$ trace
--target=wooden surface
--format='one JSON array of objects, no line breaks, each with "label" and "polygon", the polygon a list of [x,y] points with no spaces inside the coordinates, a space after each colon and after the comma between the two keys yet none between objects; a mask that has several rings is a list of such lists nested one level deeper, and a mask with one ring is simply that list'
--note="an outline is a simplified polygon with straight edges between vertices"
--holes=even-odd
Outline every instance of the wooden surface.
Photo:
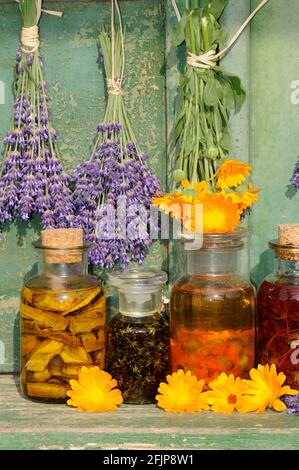
[{"label": "wooden surface", "polygon": [[13,376],[3,375],[0,379],[0,449],[12,450],[51,449],[100,449],[104,450],[125,449],[133,450],[142,449],[149,450],[202,449],[258,449],[262,450],[273,449],[299,449],[299,417],[270,412],[260,416],[253,414],[243,416],[236,414],[229,416],[208,412],[197,414],[167,414],[153,405],[137,406],[123,406],[116,412],[101,414],[80,413],[65,405],[48,405],[30,402],[22,398],[18,392]]}]

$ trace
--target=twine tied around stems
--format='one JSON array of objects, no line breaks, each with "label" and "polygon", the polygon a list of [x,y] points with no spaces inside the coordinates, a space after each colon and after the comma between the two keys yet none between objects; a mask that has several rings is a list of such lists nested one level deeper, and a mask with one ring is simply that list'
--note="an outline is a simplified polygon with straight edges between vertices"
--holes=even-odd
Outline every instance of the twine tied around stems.
[{"label": "twine tied around stems", "polygon": [[109,79],[107,79],[108,94],[113,95],[121,95],[123,94],[122,87],[122,81],[119,77],[119,79],[113,79],[115,80]]},{"label": "twine tied around stems", "polygon": [[[124,76],[125,63],[124,42],[124,36],[121,16],[120,11],[117,0],[111,0],[112,13],[111,16],[111,78],[107,79],[108,94],[113,95],[122,95],[123,93],[122,88],[122,84]],[[122,50],[122,64],[120,77],[116,78],[115,75],[115,8],[118,15],[121,40]]]},{"label": "twine tied around stems", "polygon": [[[64,12],[51,10],[42,9],[42,0],[36,0],[36,25],[29,27],[23,27],[21,35],[21,50],[25,53],[34,52],[38,49],[40,44],[39,35],[39,29],[38,25],[42,12],[53,16],[62,17]],[[18,3],[20,3],[19,0],[14,0]]]},{"label": "twine tied around stems", "polygon": [[[260,10],[267,4],[269,0],[262,0],[260,4],[257,7],[249,16],[229,42],[227,46],[224,49],[217,53],[213,50],[211,50],[201,55],[197,55],[187,50],[187,64],[193,67],[198,68],[210,69],[216,66],[218,59],[221,59],[230,49],[233,46],[247,26]],[[172,4],[178,21],[182,19],[177,5],[176,0],[172,0]]]},{"label": "twine tied around stems", "polygon": [[38,49],[40,44],[39,35],[39,27],[36,25],[28,28],[24,27],[22,28],[21,39],[21,48],[22,52],[26,53],[30,52],[34,52]]}]

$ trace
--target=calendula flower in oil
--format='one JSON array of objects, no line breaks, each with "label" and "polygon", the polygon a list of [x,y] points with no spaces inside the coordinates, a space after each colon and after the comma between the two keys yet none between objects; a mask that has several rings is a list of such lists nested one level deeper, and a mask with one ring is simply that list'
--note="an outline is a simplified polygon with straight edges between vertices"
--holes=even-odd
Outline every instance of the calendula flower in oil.
[{"label": "calendula flower in oil", "polygon": [[158,391],[159,393],[156,397],[159,407],[164,409],[166,412],[177,413],[185,412],[190,413],[198,412],[209,409],[207,402],[207,394],[203,392],[204,380],[198,380],[190,371],[184,372],[181,368],[179,371],[167,376],[167,383],[161,382]]},{"label": "calendula flower in oil", "polygon": [[228,375],[222,372],[217,379],[209,383],[211,391],[207,392],[208,396],[208,404],[211,405],[211,410],[220,413],[229,414],[236,410],[237,411],[242,412],[244,408],[244,397],[247,392],[248,387],[239,377],[235,378],[233,374]]},{"label": "calendula flower in oil", "polygon": [[119,389],[117,389],[117,381],[111,377],[111,375],[104,371],[99,369],[97,366],[88,368],[84,366],[80,370],[78,380],[70,380],[71,390],[66,393],[70,398],[67,403],[68,405],[76,407],[78,411],[93,412],[101,412],[114,411],[123,401],[122,395]]},{"label": "calendula flower in oil", "polygon": [[286,406],[280,398],[284,395],[294,395],[299,394],[297,390],[292,389],[288,386],[284,385],[286,378],[285,374],[281,372],[277,374],[276,366],[267,364],[266,366],[258,365],[257,369],[251,369],[250,374],[251,380],[243,380],[243,383],[248,386],[248,389],[246,399],[246,403],[244,403],[244,412],[254,411],[257,413],[263,413],[268,408],[272,408],[276,411],[280,412],[286,410]]}]

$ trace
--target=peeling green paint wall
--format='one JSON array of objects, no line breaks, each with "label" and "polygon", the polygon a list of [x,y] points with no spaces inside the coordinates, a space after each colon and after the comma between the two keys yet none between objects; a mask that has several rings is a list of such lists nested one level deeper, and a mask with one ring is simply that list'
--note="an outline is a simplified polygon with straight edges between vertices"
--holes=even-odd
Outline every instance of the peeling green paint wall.
[{"label": "peeling green paint wall", "polygon": [[[251,247],[250,254],[251,260],[252,276],[257,284],[274,268],[274,255],[268,248],[268,241],[277,237],[276,226],[280,223],[299,223],[299,193],[292,200],[288,199],[285,193],[294,166],[299,154],[299,109],[298,94],[292,87],[298,88],[299,72],[299,54],[298,50],[299,32],[299,2],[295,0],[275,0],[271,0],[254,22],[251,29],[251,81],[250,94],[251,98],[250,149],[251,160],[254,167],[254,176],[256,185],[262,189],[262,196],[261,200],[254,210],[251,219]],[[259,1],[255,0],[251,5],[255,7]]]}]

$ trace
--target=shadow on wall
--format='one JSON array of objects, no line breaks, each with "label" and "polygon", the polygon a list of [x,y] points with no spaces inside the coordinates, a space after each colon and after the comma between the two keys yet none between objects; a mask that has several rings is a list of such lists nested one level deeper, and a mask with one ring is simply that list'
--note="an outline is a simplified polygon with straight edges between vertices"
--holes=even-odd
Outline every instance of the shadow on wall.
[{"label": "shadow on wall", "polygon": [[258,288],[260,284],[264,279],[267,276],[274,271],[275,267],[275,256],[273,250],[267,249],[260,255],[259,262],[252,269],[250,275],[251,281],[256,288]]}]

